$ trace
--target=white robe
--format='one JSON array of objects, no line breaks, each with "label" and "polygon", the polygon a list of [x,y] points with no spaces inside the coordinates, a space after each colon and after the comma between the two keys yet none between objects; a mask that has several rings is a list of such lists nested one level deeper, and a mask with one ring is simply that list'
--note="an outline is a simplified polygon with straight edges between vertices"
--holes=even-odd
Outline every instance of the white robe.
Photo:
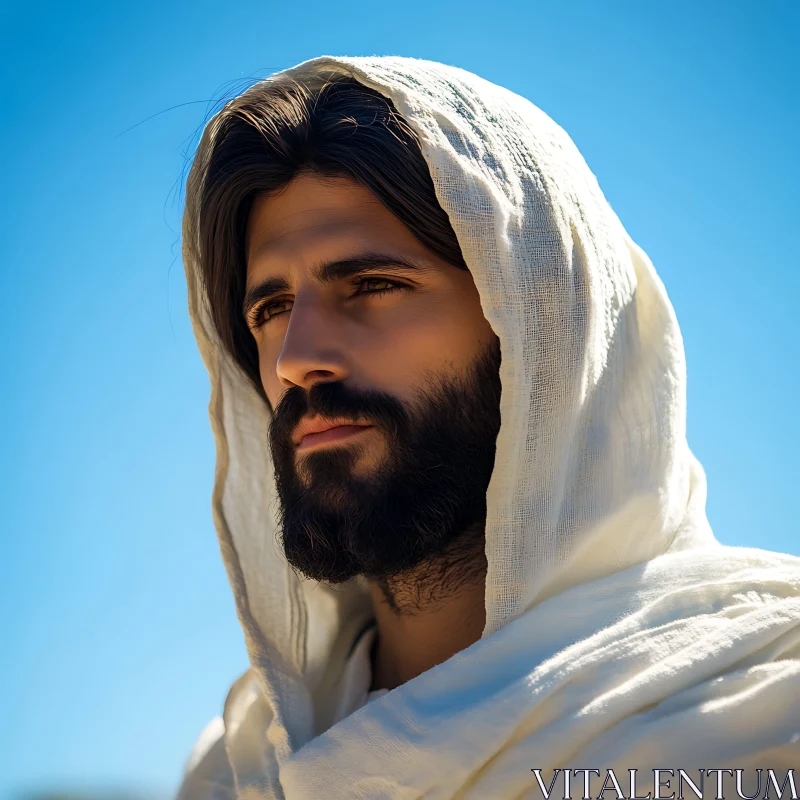
[{"label": "white robe", "polygon": [[181,799],[496,798],[542,797],[534,770],[627,769],[800,768],[800,558],[717,544],[705,516],[705,475],[685,441],[685,355],[673,309],[647,256],[627,235],[569,136],[530,102],[464,71],[426,61],[392,58],[317,58],[286,73],[313,82],[330,72],[350,74],[390,98],[418,135],[439,201],[449,216],[488,319],[501,343],[502,422],[486,505],[486,627],[479,642],[401,686],[368,699],[369,660],[354,642],[372,614],[362,582],[336,588],[299,579],[276,546],[274,475],[266,445],[270,411],[224,351],[214,332],[198,272],[197,220],[207,157],[230,103],[207,125],[187,184],[184,254],[193,324],[212,385],[210,414],[218,450],[213,513],[252,666],[230,691],[221,720],[211,723],[191,755]]}]

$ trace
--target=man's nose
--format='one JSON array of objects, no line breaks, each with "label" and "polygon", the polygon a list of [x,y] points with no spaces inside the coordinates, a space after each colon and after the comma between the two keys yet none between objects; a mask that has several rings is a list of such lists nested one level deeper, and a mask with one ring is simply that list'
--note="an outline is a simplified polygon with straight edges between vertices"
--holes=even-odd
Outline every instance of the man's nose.
[{"label": "man's nose", "polygon": [[278,377],[284,389],[299,385],[308,391],[315,383],[341,381],[348,377],[349,370],[341,340],[341,332],[333,310],[318,300],[295,300],[291,311],[281,352],[276,365]]}]

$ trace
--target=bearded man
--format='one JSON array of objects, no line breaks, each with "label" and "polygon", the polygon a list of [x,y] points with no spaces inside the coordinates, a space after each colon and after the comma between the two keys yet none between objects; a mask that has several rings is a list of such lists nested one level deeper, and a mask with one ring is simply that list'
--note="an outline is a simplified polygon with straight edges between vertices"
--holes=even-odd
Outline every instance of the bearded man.
[{"label": "bearded man", "polygon": [[404,58],[319,58],[262,81],[228,103],[206,126],[187,184],[184,253],[193,323],[212,386],[210,413],[218,449],[213,513],[251,663],[191,755],[180,798],[512,798],[540,796],[566,773],[665,769],[702,770],[787,770],[797,765],[800,745],[800,559],[717,544],[706,521],[704,473],[685,442],[685,354],[672,307],[648,257],[628,237],[570,138],[530,102],[459,69]]}]

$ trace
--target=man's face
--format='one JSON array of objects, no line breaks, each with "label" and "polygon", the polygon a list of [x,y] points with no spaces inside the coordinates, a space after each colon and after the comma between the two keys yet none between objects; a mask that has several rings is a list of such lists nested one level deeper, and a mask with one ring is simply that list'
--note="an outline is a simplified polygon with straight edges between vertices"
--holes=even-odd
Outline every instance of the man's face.
[{"label": "man's face", "polygon": [[261,380],[275,416],[269,434],[280,504],[283,542],[289,562],[310,577],[338,582],[360,573],[373,578],[390,577],[453,547],[468,529],[483,528],[486,489],[491,476],[499,417],[499,343],[483,314],[470,272],[452,266],[427,249],[368,189],[350,179],[301,174],[277,195],[256,198],[248,222],[246,319],[258,346]]}]

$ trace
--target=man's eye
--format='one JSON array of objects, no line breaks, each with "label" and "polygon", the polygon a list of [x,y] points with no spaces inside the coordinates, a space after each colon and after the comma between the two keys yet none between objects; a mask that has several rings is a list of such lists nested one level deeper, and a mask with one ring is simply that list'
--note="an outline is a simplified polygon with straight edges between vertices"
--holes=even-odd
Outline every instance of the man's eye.
[{"label": "man's eye", "polygon": [[367,286],[371,284],[377,284],[379,288],[372,288],[365,291],[359,291],[355,294],[380,294],[405,288],[404,285],[392,280],[381,278],[364,278],[358,281],[359,288]]},{"label": "man's eye", "polygon": [[[371,277],[359,279],[356,283],[358,289],[352,296],[369,295],[373,296],[381,295],[408,288],[406,285],[389,279]],[[257,310],[254,315],[253,327],[258,328],[267,323],[274,318],[290,310],[293,302],[290,298],[266,303]]]},{"label": "man's eye", "polygon": [[273,318],[289,310],[281,307],[291,306],[292,300],[281,300],[268,303],[261,307],[257,312],[255,322],[256,328],[268,322]]}]

